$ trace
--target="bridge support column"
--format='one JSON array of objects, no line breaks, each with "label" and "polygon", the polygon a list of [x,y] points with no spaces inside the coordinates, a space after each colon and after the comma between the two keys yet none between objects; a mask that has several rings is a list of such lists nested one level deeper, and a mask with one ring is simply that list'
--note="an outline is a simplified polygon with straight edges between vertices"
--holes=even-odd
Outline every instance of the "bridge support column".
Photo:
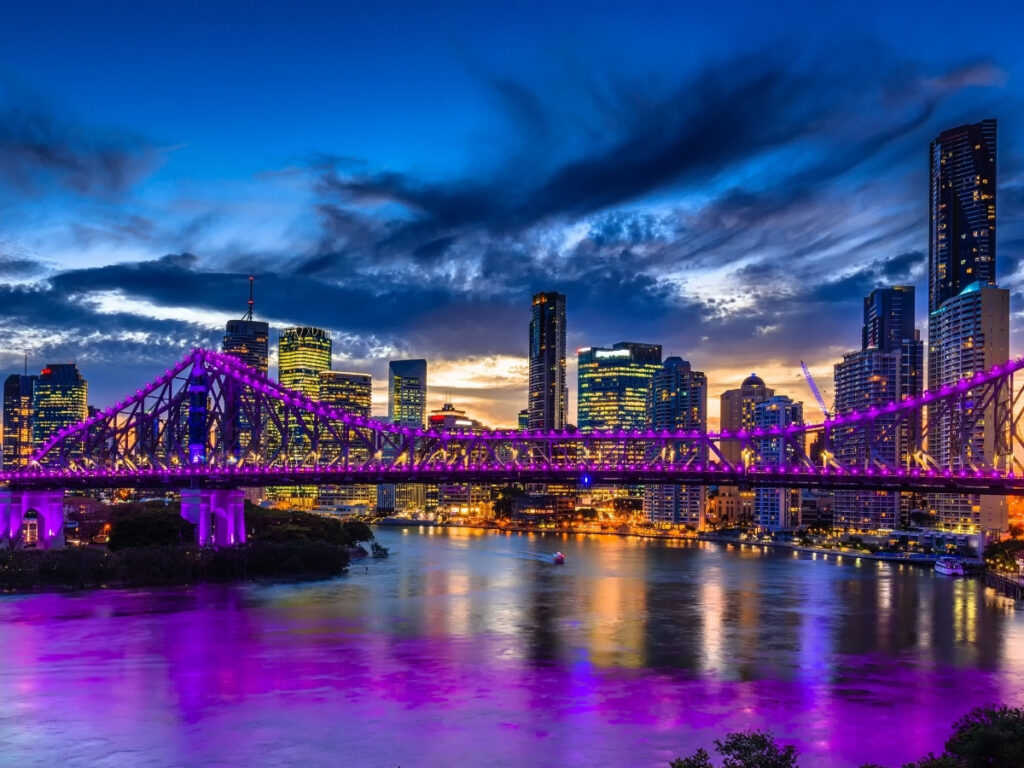
[{"label": "bridge support column", "polygon": [[181,516],[196,526],[196,539],[199,546],[233,546],[245,543],[244,494],[241,489],[186,489],[181,492]]},{"label": "bridge support column", "polygon": [[244,505],[244,495],[241,489],[216,489],[208,491],[210,511],[215,521],[215,542],[217,546],[233,546],[245,543]]},{"label": "bridge support column", "polygon": [[[21,504],[20,494],[7,489],[0,490],[0,541],[11,541],[16,538],[16,534],[20,533],[22,523]],[[16,517],[16,521],[11,520]]]},{"label": "bridge support column", "polygon": [[194,524],[196,528],[196,541],[199,546],[207,546],[212,544],[212,530],[208,491],[200,489],[183,489],[181,493],[181,514],[182,518]]},{"label": "bridge support column", "polygon": [[37,512],[38,532],[37,549],[52,549],[61,548],[65,545],[64,532],[64,490],[45,490],[43,491],[27,491],[22,494],[22,517],[32,510]]}]

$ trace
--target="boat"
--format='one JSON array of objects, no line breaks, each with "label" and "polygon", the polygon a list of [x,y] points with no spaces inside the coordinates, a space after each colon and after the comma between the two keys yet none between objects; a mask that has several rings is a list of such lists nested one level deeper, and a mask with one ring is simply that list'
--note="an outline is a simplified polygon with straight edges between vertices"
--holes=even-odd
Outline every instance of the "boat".
[{"label": "boat", "polygon": [[963,564],[960,560],[952,557],[940,557],[936,562],[934,568],[937,573],[953,576],[963,576],[965,572]]},{"label": "boat", "polygon": [[556,552],[553,557],[554,564],[565,564],[565,556],[560,552]]}]

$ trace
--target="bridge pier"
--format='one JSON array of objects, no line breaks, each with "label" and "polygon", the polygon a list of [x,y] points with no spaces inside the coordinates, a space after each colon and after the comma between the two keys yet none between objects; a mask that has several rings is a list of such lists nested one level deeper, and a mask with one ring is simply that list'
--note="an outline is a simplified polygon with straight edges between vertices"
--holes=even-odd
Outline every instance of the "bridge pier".
[{"label": "bridge pier", "polygon": [[246,539],[244,513],[244,492],[240,489],[183,489],[181,493],[181,516],[196,526],[196,540],[199,545],[224,547],[244,544]]},{"label": "bridge pier", "polygon": [[50,490],[22,491],[6,489],[0,491],[0,540],[18,541],[21,537],[25,515],[34,510],[37,515],[37,548],[44,549],[60,548],[64,546],[64,519],[63,490]]}]

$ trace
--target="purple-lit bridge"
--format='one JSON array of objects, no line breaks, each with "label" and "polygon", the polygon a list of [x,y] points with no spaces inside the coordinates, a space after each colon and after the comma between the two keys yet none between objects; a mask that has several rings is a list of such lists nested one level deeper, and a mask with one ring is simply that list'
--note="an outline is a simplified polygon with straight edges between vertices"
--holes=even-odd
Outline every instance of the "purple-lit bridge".
[{"label": "purple-lit bridge", "polygon": [[[242,487],[327,484],[548,482],[555,483],[744,485],[971,494],[1024,494],[1024,473],[1013,455],[1021,444],[1019,393],[1014,386],[1014,373],[1024,367],[1024,358],[1015,359],[920,397],[835,417],[818,424],[732,432],[664,431],[614,431],[583,434],[566,431],[485,430],[480,433],[407,428],[356,416],[286,388],[230,356],[198,349],[133,395],[81,423],[53,434],[25,469],[0,473],[0,536],[15,539],[29,510],[38,513],[41,546],[61,545],[65,490],[129,488],[180,491],[182,516],[196,524],[200,544],[230,545],[245,542]],[[995,459],[982,465],[973,460],[988,429]],[[728,462],[722,450],[727,441],[738,448],[743,462]],[[941,457],[920,449],[930,444],[945,445]]]}]

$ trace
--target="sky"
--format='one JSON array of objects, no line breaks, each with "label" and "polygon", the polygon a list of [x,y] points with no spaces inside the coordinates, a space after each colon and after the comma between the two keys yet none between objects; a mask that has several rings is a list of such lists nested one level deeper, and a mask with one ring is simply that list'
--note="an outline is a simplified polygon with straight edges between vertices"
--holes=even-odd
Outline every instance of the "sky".
[{"label": "sky", "polygon": [[656,343],[708,373],[710,421],[716,422],[718,395],[754,372],[817,414],[799,367],[806,360],[829,400],[833,365],[859,345],[863,296],[882,285],[916,284],[918,328],[926,332],[927,144],[943,129],[989,117],[998,118],[997,277],[1011,292],[1012,352],[1024,353],[1024,76],[1024,5],[994,0],[983,8],[952,2],[562,3],[137,3],[7,3],[0,7],[0,374],[67,360],[77,361],[98,407],[118,400],[198,346],[218,347],[225,322],[245,312],[249,274],[256,275],[255,315],[277,329],[291,325],[325,326],[334,336],[334,368],[372,373],[376,413],[385,413],[387,360],[423,356],[429,363],[430,408],[448,399],[491,426],[512,425],[525,402],[530,297],[540,290],[566,293],[571,403],[575,418],[575,348],[629,341]]}]

